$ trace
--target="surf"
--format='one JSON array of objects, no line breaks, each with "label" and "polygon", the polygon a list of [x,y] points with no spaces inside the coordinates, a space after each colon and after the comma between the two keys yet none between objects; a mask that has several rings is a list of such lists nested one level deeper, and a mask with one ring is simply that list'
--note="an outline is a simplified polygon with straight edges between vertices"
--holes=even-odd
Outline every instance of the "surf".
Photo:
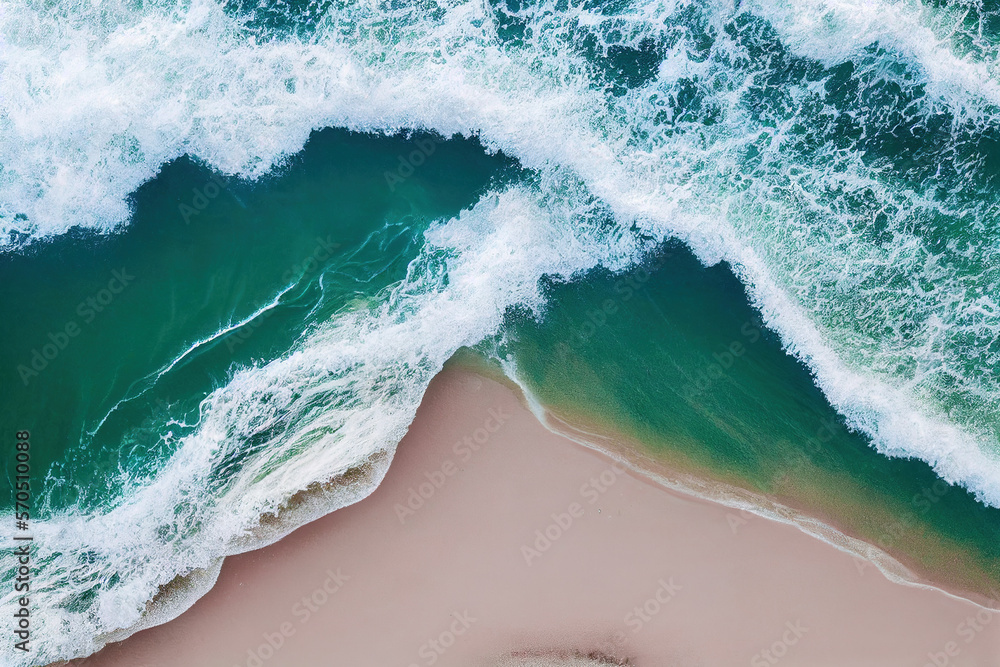
[{"label": "surf", "polygon": [[[73,555],[42,560],[51,586],[79,590],[122,571],[136,574],[99,594],[96,602],[47,627],[53,659],[96,650],[96,637],[137,622],[147,601],[179,573],[209,568],[244,535],[303,488],[369,465],[363,482],[313,507],[324,512],[363,497],[380,478],[432,375],[458,349],[497,333],[505,309],[522,306],[543,316],[542,276],[570,277],[597,266],[622,271],[667,238],[682,239],[706,265],[727,261],[785,348],[808,365],[832,405],[884,455],[924,459],[945,480],[970,488],[982,502],[1000,507],[1000,434],[996,433],[999,239],[995,229],[993,142],[1000,92],[988,59],[991,36],[979,37],[980,50],[964,49],[942,29],[944,13],[912,2],[876,3],[878,12],[844,3],[637,2],[604,7],[592,4],[435,2],[432,7],[362,3],[299,13],[278,4],[268,12],[195,0],[184,2],[7,6],[1,15],[0,226],[6,253],[31,252],[46,240],[81,229],[127,234],[134,191],[184,154],[223,176],[253,182],[283,169],[317,128],[331,127],[387,135],[416,130],[478,139],[487,150],[515,157],[524,171],[523,184],[484,194],[474,208],[430,227],[404,281],[354,308],[318,321],[287,355],[238,369],[199,405],[197,424],[153,477],[123,485],[131,492],[101,515],[117,535],[96,528],[95,517],[69,512],[50,523],[50,543],[74,544]],[[931,136],[936,152],[895,171],[891,157]],[[80,631],[57,640],[61,620]],[[94,553],[85,575],[75,557]],[[173,551],[149,550],[167,540]]]}]

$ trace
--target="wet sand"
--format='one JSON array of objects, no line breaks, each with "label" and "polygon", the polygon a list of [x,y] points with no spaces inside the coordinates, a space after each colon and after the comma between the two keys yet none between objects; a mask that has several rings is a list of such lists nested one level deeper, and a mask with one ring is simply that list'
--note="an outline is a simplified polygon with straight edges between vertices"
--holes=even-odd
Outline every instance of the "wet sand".
[{"label": "wet sand", "polygon": [[470,667],[615,664],[657,667],[680,665],[936,666],[955,665],[1000,666],[1000,615],[937,590],[889,582],[874,566],[790,526],[672,491],[631,473],[608,458],[545,429],[508,387],[464,369],[451,367],[435,379],[382,484],[368,498],[300,528],[270,547],[228,558],[213,589],[174,621],[139,633],[75,665],[90,667]]}]

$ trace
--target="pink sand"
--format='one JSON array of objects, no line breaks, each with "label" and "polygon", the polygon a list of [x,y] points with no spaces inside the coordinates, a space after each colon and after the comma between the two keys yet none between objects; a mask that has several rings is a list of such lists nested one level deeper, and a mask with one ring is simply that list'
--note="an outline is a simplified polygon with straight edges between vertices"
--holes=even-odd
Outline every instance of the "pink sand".
[{"label": "pink sand", "polygon": [[[143,631],[81,663],[89,667],[393,667],[582,664],[582,660],[556,661],[549,655],[600,652],[640,667],[676,665],[891,666],[955,665],[1000,666],[1000,616],[937,590],[891,583],[874,567],[792,527],[673,492],[625,472],[603,456],[546,430],[506,387],[465,370],[450,369],[434,381],[381,486],[369,498],[305,526],[271,547],[227,559],[215,588],[174,621]],[[400,511],[422,484],[425,497],[412,513]],[[511,661],[502,657],[519,651],[537,657]]]}]

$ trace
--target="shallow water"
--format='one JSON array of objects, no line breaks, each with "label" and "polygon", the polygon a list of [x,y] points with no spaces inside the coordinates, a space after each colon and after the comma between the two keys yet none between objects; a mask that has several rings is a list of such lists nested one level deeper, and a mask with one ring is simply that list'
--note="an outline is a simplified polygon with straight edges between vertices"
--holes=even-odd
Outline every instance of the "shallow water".
[{"label": "shallow water", "polygon": [[995,580],[1000,481],[997,181],[1000,158],[997,12],[973,4],[900,2],[528,2],[224,3],[201,1],[136,3],[15,4],[0,9],[0,215],[3,309],[3,423],[32,432],[38,583],[48,596],[36,627],[40,661],[92,652],[104,632],[133,624],[159,586],[228,552],[260,519],[304,488],[393,451],[433,374],[462,346],[477,346],[513,365],[531,390],[558,410],[605,422],[672,458],[752,489],[795,501],[934,571],[956,556],[981,590]]}]

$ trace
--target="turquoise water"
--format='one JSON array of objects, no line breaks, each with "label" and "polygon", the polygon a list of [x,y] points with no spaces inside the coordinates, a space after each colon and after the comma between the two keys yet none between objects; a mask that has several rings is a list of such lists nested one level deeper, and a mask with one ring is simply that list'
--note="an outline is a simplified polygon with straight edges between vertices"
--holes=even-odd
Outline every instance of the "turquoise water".
[{"label": "turquoise water", "polygon": [[917,572],[960,588],[996,596],[1000,591],[1000,510],[977,501],[965,488],[944,484],[924,461],[885,457],[874,452],[867,437],[850,428],[816,387],[806,366],[783,352],[780,341],[745,300],[743,287],[724,263],[706,269],[681,245],[664,246],[628,272],[614,273],[596,269],[573,283],[552,283],[544,318],[512,311],[506,327],[504,345],[517,377],[545,406],[573,425],[625,435],[683,471],[730,483],[779,500],[883,548]]},{"label": "turquoise water", "polygon": [[[456,214],[505,169],[510,161],[486,155],[475,142],[443,142],[426,136],[374,138],[330,130],[316,134],[302,154],[264,181],[251,185],[221,178],[186,157],[172,163],[134,195],[134,215],[126,233],[106,237],[85,231],[58,237],[7,258],[0,270],[10,295],[3,307],[20,322],[3,337],[5,385],[15,390],[2,406],[4,424],[23,424],[34,434],[33,464],[48,474],[46,511],[74,507],[92,512],[126,490],[109,470],[128,471],[130,484],[143,485],[192,430],[202,399],[229,381],[234,371],[287,353],[309,328],[339,312],[377,299],[380,292],[406,276],[407,266],[419,252],[419,238],[431,220]],[[400,155],[407,155],[425,140],[433,150],[420,173],[399,184],[387,182],[384,173],[395,173]],[[433,168],[451,162],[463,163],[461,174]],[[200,192],[204,198],[203,209],[193,205]],[[69,337],[66,327],[80,331]]]},{"label": "turquoise water", "polygon": [[[1000,276],[997,192],[1000,169],[999,13],[980,4],[881,0],[777,2],[537,2],[223,3],[206,0],[97,3],[16,3],[0,8],[0,283],[3,287],[3,424],[31,431],[39,591],[34,656],[8,656],[11,664],[41,663],[97,650],[101,633],[134,624],[160,586],[243,546],[263,515],[276,512],[299,491],[367,464],[374,473],[324,500],[327,511],[358,499],[377,481],[432,376],[463,346],[494,354],[528,390],[559,413],[626,433],[674,462],[806,508],[892,551],[924,571],[985,593],[996,587],[1000,498]],[[12,501],[5,498],[1,531],[13,530]],[[913,500],[929,488],[938,490],[931,505]],[[0,599],[10,605],[9,569]]]}]

